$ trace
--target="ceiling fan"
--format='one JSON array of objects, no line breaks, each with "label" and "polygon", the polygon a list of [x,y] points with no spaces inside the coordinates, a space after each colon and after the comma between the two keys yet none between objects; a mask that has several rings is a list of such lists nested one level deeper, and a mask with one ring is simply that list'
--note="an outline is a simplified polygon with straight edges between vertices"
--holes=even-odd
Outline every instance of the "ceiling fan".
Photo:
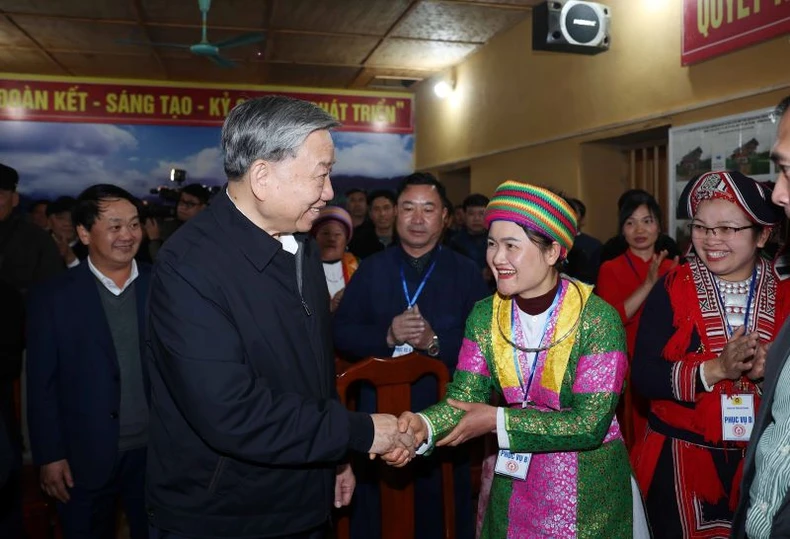
[{"label": "ceiling fan", "polygon": [[256,32],[244,34],[216,43],[209,42],[207,38],[207,17],[212,0],[197,0],[202,16],[202,37],[200,42],[193,44],[166,43],[129,40],[120,40],[119,42],[125,44],[171,48],[187,50],[196,55],[205,57],[221,67],[236,67],[236,63],[220,55],[221,50],[257,43],[264,40],[265,36],[264,32]]}]

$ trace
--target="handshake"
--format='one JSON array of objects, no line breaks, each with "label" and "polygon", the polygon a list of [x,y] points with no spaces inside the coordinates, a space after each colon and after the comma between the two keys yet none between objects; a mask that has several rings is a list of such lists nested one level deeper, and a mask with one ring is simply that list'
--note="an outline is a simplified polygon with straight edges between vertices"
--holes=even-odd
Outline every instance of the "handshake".
[{"label": "handshake", "polygon": [[402,413],[399,418],[389,414],[371,414],[374,426],[374,440],[369,452],[370,458],[374,459],[376,455],[380,455],[385,462],[396,467],[401,467],[408,463],[416,454],[416,450],[428,437],[428,428],[423,419],[416,414],[408,411]]}]

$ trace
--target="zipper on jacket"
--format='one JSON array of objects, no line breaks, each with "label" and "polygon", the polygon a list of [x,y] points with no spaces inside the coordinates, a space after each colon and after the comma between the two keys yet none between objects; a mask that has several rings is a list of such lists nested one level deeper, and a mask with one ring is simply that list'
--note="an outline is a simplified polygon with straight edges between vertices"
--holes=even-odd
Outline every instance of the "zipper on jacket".
[{"label": "zipper on jacket", "polygon": [[295,256],[296,275],[299,294],[301,303],[308,317],[311,316],[311,312],[303,296],[303,259],[305,246],[303,242],[299,242],[299,246]]},{"label": "zipper on jacket", "polygon": [[220,456],[208,487],[208,492],[213,495],[215,491],[220,478],[224,469],[227,460],[225,456]]}]

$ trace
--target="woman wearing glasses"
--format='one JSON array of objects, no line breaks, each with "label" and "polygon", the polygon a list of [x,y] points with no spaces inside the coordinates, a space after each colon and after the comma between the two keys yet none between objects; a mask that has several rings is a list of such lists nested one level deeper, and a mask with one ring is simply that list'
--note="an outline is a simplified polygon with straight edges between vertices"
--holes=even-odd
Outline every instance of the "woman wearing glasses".
[{"label": "woman wearing glasses", "polygon": [[[498,187],[485,212],[488,229],[487,262],[497,282],[497,294],[477,303],[468,319],[455,377],[447,389],[448,399],[416,415],[406,411],[399,420],[400,428],[413,427],[416,440],[451,447],[495,430],[500,448],[481,533],[483,539],[543,537],[562,538],[617,538],[648,537],[643,509],[614,412],[622,387],[627,365],[623,328],[614,309],[592,293],[592,287],[561,275],[556,269],[571,249],[577,226],[575,214],[565,200],[547,189],[509,180]],[[495,407],[488,404],[493,389],[503,398],[503,406]]]},{"label": "woman wearing glasses", "polygon": [[[645,301],[654,284],[678,263],[678,257],[670,258],[666,250],[658,251],[657,242],[661,232],[661,209],[653,196],[641,189],[634,189],[625,193],[620,200],[618,221],[620,233],[628,247],[624,253],[611,260],[604,262],[600,270],[595,292],[616,309],[625,327],[629,361],[633,356],[637,330]],[[633,442],[643,439],[647,423],[647,403],[637,395],[633,395],[629,388],[621,402],[618,412],[627,446],[630,450]],[[623,421],[623,417],[631,417],[629,424]],[[624,408],[631,414],[624,414]]]},{"label": "woman wearing glasses", "polygon": [[742,458],[758,405],[767,347],[782,324],[777,315],[783,303],[772,264],[759,255],[783,214],[770,200],[769,190],[739,172],[709,172],[689,181],[680,198],[679,216],[689,219],[693,250],[685,264],[674,269],[652,289],[646,301],[636,340],[632,374],[635,389],[650,401],[647,435],[637,450],[636,475],[646,499],[649,519],[656,538],[728,537],[734,509],[737,503]]}]

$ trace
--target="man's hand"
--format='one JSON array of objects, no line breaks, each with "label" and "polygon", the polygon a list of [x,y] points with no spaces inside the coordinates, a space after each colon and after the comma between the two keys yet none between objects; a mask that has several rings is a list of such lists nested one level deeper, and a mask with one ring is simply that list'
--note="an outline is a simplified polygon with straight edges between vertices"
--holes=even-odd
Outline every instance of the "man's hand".
[{"label": "man's hand", "polygon": [[428,431],[427,426],[424,421],[420,416],[409,411],[405,411],[398,419],[398,428],[401,433],[407,433],[413,436],[414,444],[414,448],[407,449],[399,448],[384,454],[381,457],[383,461],[392,466],[397,467],[402,467],[412,460],[413,451],[427,439],[428,435]]},{"label": "man's hand", "polygon": [[395,416],[388,414],[370,414],[374,424],[374,439],[369,452],[371,459],[375,458],[375,455],[383,455],[397,449],[404,449],[408,451],[409,457],[413,457],[415,447],[413,434],[410,431],[404,432],[399,431],[398,421]]},{"label": "man's hand", "polygon": [[349,505],[356,485],[355,477],[351,468],[350,464],[344,464],[337,467],[335,486],[335,499],[334,503],[336,508],[338,508]]},{"label": "man's hand", "polygon": [[419,306],[415,305],[412,311],[421,317],[424,323],[424,329],[416,339],[407,341],[416,349],[421,350],[427,350],[432,343],[432,340],[435,333],[429,322],[422,316],[419,310]]},{"label": "man's hand", "polygon": [[67,488],[74,488],[74,483],[68,461],[64,459],[41,466],[40,473],[40,485],[46,494],[64,503],[68,502],[70,498]]},{"label": "man's hand", "polygon": [[393,318],[387,337],[387,344],[391,347],[407,342],[411,343],[415,340],[419,339],[425,328],[425,322],[416,309],[408,309]]},{"label": "man's hand", "polygon": [[428,436],[428,428],[424,420],[419,415],[409,411],[407,411],[402,413],[398,419],[398,430],[403,433],[411,431],[413,434],[415,448],[427,440]]},{"label": "man's hand", "polygon": [[445,437],[436,443],[437,446],[457,446],[469,440],[493,431],[496,429],[496,420],[497,408],[486,404],[478,403],[470,403],[448,399],[447,403],[454,408],[465,411],[465,413],[458,425]]}]

